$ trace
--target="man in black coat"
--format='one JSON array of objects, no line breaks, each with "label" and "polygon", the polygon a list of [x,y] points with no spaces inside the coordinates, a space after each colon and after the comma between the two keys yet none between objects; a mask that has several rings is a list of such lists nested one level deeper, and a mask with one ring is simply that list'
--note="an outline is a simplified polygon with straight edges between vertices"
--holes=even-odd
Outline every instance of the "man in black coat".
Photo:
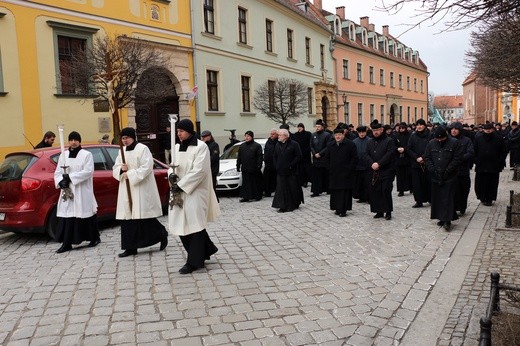
[{"label": "man in black coat", "polygon": [[513,121],[511,124],[511,128],[506,136],[507,140],[510,158],[510,168],[513,169],[515,165],[520,164],[520,129],[517,122]]},{"label": "man in black coat", "polygon": [[367,159],[370,166],[369,174],[371,179],[370,192],[370,211],[376,213],[373,218],[380,218],[384,216],[386,220],[391,220],[391,213],[393,209],[392,191],[395,172],[394,162],[395,148],[392,138],[387,137],[384,133],[381,123],[372,124],[373,139],[367,143]]},{"label": "man in black coat", "polygon": [[264,162],[263,181],[263,189],[265,197],[271,197],[271,194],[275,191],[276,187],[276,183],[277,175],[276,170],[273,159],[276,144],[278,143],[278,130],[272,129],[269,137],[264,147],[263,158]]},{"label": "man in black coat", "polygon": [[279,208],[278,212],[282,213],[292,211],[298,208],[300,203],[304,203],[303,192],[297,176],[298,172],[298,168],[301,158],[301,153],[299,145],[294,141],[289,138],[289,133],[287,129],[280,129],[278,132],[278,142],[275,147],[273,158],[274,163],[277,174],[277,182],[275,194],[272,205],[275,208]]},{"label": "man in black coat", "polygon": [[263,162],[262,148],[260,144],[254,141],[254,133],[251,131],[245,131],[245,141],[240,145],[237,157],[237,171],[242,173],[242,185],[240,191],[240,202],[248,202],[252,200],[258,201],[262,199],[262,174],[261,170]]},{"label": "man in black coat", "polygon": [[460,143],[457,139],[449,137],[447,131],[443,126],[438,126],[434,133],[434,138],[428,144],[425,151],[424,158],[426,166],[431,176],[431,219],[439,219],[437,225],[442,226],[448,231],[451,229],[451,221],[458,219],[458,216],[455,210],[455,193],[459,168],[462,162],[463,155]]},{"label": "man in black coat", "polygon": [[371,140],[367,135],[367,127],[361,125],[356,129],[358,137],[352,141],[356,146],[358,159],[354,174],[354,179],[353,198],[357,198],[359,203],[369,202],[369,189],[371,181],[371,177],[369,174],[370,165],[368,161],[367,150],[367,144]]},{"label": "man in black coat", "polygon": [[399,124],[397,133],[394,136],[394,143],[397,149],[396,168],[396,180],[397,186],[398,196],[404,196],[404,192],[411,190],[411,168],[410,157],[406,153],[406,149],[409,141],[410,135],[408,131],[408,127],[406,123],[403,122]]},{"label": "man in black coat", "polygon": [[449,127],[451,136],[459,141],[463,155],[457,178],[455,197],[455,210],[460,212],[461,215],[464,215],[467,208],[467,202],[471,186],[470,171],[473,165],[474,155],[474,151],[473,144],[470,138],[463,135],[463,125],[459,122],[453,122]]},{"label": "man in black coat", "polygon": [[484,124],[482,133],[476,136],[474,144],[475,156],[475,192],[478,198],[485,206],[491,206],[492,202],[496,200],[499,182],[499,176],[504,167],[507,152],[504,140],[494,133],[494,127],[490,124]]},{"label": "man in black coat", "polygon": [[329,143],[327,147],[326,157],[329,164],[329,178],[330,204],[330,209],[335,210],[335,214],[345,218],[347,210],[352,210],[352,194],[355,170],[358,158],[356,145],[350,140],[346,139],[344,131],[340,128],[334,129],[334,141]]},{"label": "man in black coat", "polygon": [[424,153],[427,145],[431,138],[431,133],[426,127],[426,122],[422,119],[418,119],[416,122],[416,130],[411,135],[405,152],[410,159],[411,167],[412,191],[415,203],[412,208],[418,208],[423,207],[423,203],[426,203],[430,201],[431,187],[430,177],[426,168],[424,160]]},{"label": "man in black coat", "polygon": [[219,172],[220,158],[220,151],[218,143],[214,139],[211,132],[208,130],[206,130],[201,133],[201,140],[205,142],[208,147],[210,154],[211,172],[212,176],[213,188],[216,194],[217,181],[217,177]]},{"label": "man in black coat", "polygon": [[47,131],[44,135],[43,139],[33,148],[36,149],[43,148],[52,147],[53,144],[55,140],[56,136],[52,131]]},{"label": "man in black coat", "polygon": [[315,127],[316,131],[312,135],[310,144],[313,161],[311,175],[311,193],[312,191],[311,197],[319,196],[321,193],[326,192],[328,184],[328,165],[325,158],[325,154],[327,145],[331,139],[331,134],[325,130],[325,124],[320,118],[316,123]]},{"label": "man in black coat", "polygon": [[307,187],[310,180],[311,168],[312,163],[311,158],[311,149],[310,144],[312,135],[311,132],[305,130],[305,127],[303,123],[299,123],[297,126],[297,132],[292,135],[291,139],[298,143],[302,154],[302,158],[298,170],[298,175],[300,183],[303,187]]}]

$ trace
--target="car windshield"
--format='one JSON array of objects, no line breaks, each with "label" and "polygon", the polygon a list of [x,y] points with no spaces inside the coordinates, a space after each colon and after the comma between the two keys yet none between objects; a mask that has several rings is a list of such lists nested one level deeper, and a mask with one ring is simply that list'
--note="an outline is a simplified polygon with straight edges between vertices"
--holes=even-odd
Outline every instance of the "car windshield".
[{"label": "car windshield", "polygon": [[25,171],[35,159],[37,158],[31,155],[26,155],[21,154],[17,155],[13,155],[6,158],[4,162],[0,166],[0,181],[21,180],[22,176]]},{"label": "car windshield", "polygon": [[238,153],[240,146],[241,145],[234,145],[223,153],[220,158],[221,159],[237,159]]}]

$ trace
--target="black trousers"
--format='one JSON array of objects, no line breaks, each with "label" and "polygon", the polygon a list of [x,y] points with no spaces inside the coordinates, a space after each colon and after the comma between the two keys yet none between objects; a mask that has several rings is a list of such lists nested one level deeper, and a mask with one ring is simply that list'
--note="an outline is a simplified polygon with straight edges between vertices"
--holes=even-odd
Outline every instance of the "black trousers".
[{"label": "black trousers", "polygon": [[210,239],[206,229],[204,229],[201,231],[184,236],[180,236],[181,241],[183,246],[187,253],[187,261],[186,263],[196,268],[203,268],[205,260],[209,260],[210,256],[216,253],[218,249]]},{"label": "black trousers", "polygon": [[319,167],[313,166],[311,170],[311,181],[312,185],[311,188],[311,192],[315,194],[320,194],[324,192],[327,192],[328,183],[328,179],[329,173],[327,168],[325,167]]}]

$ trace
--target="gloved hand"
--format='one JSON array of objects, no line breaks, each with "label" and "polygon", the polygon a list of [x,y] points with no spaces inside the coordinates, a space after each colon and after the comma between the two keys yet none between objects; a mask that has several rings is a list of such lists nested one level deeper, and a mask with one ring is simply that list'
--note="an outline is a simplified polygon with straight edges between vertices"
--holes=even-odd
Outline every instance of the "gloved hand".
[{"label": "gloved hand", "polygon": [[184,191],[176,184],[175,184],[172,189],[174,193],[179,193]]},{"label": "gloved hand", "polygon": [[237,169],[237,173],[238,172],[242,171],[240,169],[240,167],[237,167],[236,171]]},{"label": "gloved hand", "polygon": [[63,174],[63,180],[65,180],[69,183],[71,183],[71,180],[69,174]]},{"label": "gloved hand", "polygon": [[62,179],[58,184],[58,186],[62,189],[68,188],[69,186],[69,181],[65,180],[67,179]]}]

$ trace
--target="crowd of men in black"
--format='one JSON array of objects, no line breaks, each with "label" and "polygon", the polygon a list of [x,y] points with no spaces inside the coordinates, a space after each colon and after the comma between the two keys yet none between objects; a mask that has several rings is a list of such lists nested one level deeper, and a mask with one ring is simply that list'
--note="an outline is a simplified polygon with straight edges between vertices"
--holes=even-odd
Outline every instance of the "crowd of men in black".
[{"label": "crowd of men in black", "polygon": [[520,130],[516,121],[503,125],[489,122],[478,126],[457,123],[435,125],[420,119],[413,124],[400,123],[395,126],[383,125],[375,120],[368,126],[359,126],[354,130],[354,126],[341,123],[331,132],[322,120],[317,120],[314,133],[307,131],[301,122],[297,127],[297,132],[291,134],[287,125],[272,130],[262,153],[261,144],[255,143],[253,131],[247,131],[238,153],[237,170],[242,172],[241,202],[247,202],[269,197],[274,193],[273,207],[278,208],[278,212],[287,212],[298,208],[304,202],[302,188],[311,184],[311,197],[316,197],[326,193],[330,195],[330,207],[339,217],[345,217],[348,210],[352,210],[352,200],[356,198],[358,203],[368,203],[375,218],[391,219],[393,208],[392,194],[394,177],[397,182],[398,196],[403,196],[405,192],[412,192],[415,202],[412,208],[421,208],[428,202],[431,207],[431,219],[438,219],[438,225],[450,231],[451,222],[466,212],[471,185],[470,170],[475,169],[474,189],[477,197],[483,205],[490,206],[496,200],[500,173],[506,166],[506,158],[509,152],[511,169],[520,162]]}]

